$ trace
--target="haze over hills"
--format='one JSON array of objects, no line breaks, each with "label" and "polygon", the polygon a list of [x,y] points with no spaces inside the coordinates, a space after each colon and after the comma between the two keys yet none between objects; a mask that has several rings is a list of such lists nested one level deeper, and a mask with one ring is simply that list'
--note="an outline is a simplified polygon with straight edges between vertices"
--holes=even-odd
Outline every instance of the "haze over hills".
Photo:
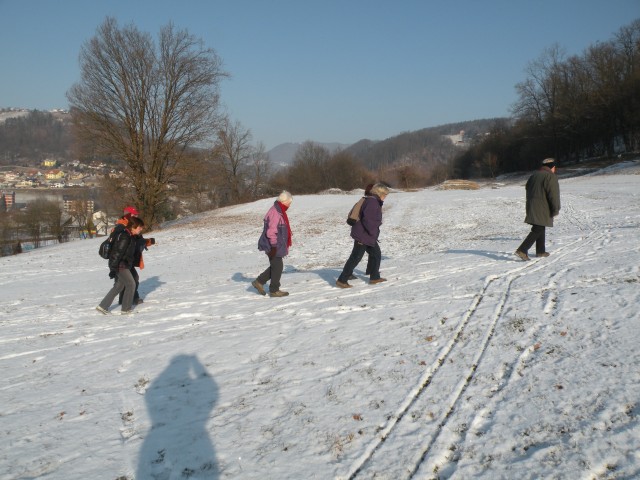
[{"label": "haze over hills", "polygon": [[[289,165],[292,163],[296,153],[303,143],[296,143],[288,142],[276,146],[267,152],[268,156],[272,163],[278,167],[284,167]],[[331,154],[339,150],[348,148],[350,144],[332,143],[323,143],[315,142],[313,143],[327,149]]]},{"label": "haze over hills", "polygon": [[[471,138],[487,133],[497,122],[508,122],[507,118],[473,120],[425,128],[408,132],[402,132],[397,135],[381,140],[362,139],[350,145],[336,142],[316,142],[310,139],[313,143],[327,149],[331,155],[340,150],[344,150],[362,162],[369,168],[377,168],[381,165],[388,165],[416,155],[435,159],[440,162],[445,161],[453,156],[460,147],[465,147]],[[298,150],[303,144],[294,142],[288,142],[275,146],[266,153],[276,169],[291,165]],[[32,110],[17,108],[0,107],[0,127],[7,119],[27,117]],[[68,126],[68,112],[60,109],[49,111],[39,111],[43,113],[50,113],[57,120]],[[47,149],[39,148],[40,154]]]}]

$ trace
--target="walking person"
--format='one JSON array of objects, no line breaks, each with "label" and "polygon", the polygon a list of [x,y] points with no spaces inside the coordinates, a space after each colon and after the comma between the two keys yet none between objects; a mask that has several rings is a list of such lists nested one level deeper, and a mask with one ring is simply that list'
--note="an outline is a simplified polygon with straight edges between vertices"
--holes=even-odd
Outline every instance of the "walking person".
[{"label": "walking person", "polygon": [[144,226],[144,222],[140,218],[134,217],[130,217],[126,226],[113,233],[114,237],[108,260],[109,272],[109,278],[115,279],[115,283],[111,289],[95,309],[104,314],[108,314],[110,306],[117,295],[124,290],[121,314],[127,314],[132,313],[132,305],[135,289],[135,281],[131,273],[131,266],[133,266],[136,243],[133,237],[140,234]]},{"label": "walking person", "polygon": [[[135,291],[133,299],[133,305],[138,305],[144,302],[140,296],[138,291],[139,283],[139,274],[135,268],[144,269],[144,263],[142,253],[150,246],[155,244],[155,239],[153,238],[146,239],[140,234],[133,237],[136,243],[136,247],[134,255],[134,260],[130,270],[135,282]],[[115,232],[123,230],[131,217],[139,217],[139,212],[134,206],[128,206],[124,208],[123,216],[116,222],[113,232]],[[118,303],[122,305],[124,293],[124,289],[119,295]]]},{"label": "walking person", "polygon": [[547,257],[551,254],[546,251],[545,240],[545,233],[546,227],[553,227],[553,217],[558,215],[560,208],[560,193],[558,179],[556,175],[556,164],[554,158],[548,158],[543,160],[541,168],[530,176],[526,184],[526,212],[525,223],[532,225],[531,231],[514,254],[525,261],[529,261],[528,251],[535,242],[537,257]]},{"label": "walking person", "polygon": [[351,236],[354,240],[352,252],[345,264],[342,272],[336,282],[336,286],[343,288],[349,288],[353,287],[348,282],[352,275],[354,270],[362,258],[365,252],[370,256],[367,268],[370,279],[369,284],[376,284],[387,280],[380,276],[381,251],[379,246],[378,239],[382,222],[382,206],[390,190],[386,185],[378,183],[371,188],[370,195],[365,199],[360,212],[360,219],[351,229]]},{"label": "walking person", "polygon": [[[371,189],[374,185],[373,183],[369,183],[365,188],[363,197],[367,197],[371,196]],[[369,275],[371,270],[372,262],[372,257],[368,255],[368,257],[367,266],[365,271],[365,275]],[[349,277],[348,280],[356,280],[358,277],[352,273]]]},{"label": "walking person", "polygon": [[287,191],[283,191],[265,215],[263,231],[258,243],[258,249],[265,252],[269,259],[269,267],[252,282],[252,286],[262,295],[267,295],[264,286],[269,281],[269,297],[283,297],[289,295],[288,292],[280,290],[280,282],[283,271],[283,259],[288,253],[289,248],[292,244],[292,234],[287,212],[292,202],[292,195]]}]

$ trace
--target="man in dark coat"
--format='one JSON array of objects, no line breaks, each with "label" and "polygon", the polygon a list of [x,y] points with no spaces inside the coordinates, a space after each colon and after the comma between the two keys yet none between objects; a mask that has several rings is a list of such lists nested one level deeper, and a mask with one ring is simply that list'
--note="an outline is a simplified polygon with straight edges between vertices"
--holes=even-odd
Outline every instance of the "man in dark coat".
[{"label": "man in dark coat", "polygon": [[560,208],[560,194],[554,158],[548,158],[543,160],[541,168],[530,176],[526,184],[526,212],[525,223],[532,225],[531,231],[515,252],[518,257],[525,261],[530,260],[528,253],[529,248],[535,243],[537,257],[548,257],[545,246],[545,227],[553,227],[553,217],[558,215]]}]

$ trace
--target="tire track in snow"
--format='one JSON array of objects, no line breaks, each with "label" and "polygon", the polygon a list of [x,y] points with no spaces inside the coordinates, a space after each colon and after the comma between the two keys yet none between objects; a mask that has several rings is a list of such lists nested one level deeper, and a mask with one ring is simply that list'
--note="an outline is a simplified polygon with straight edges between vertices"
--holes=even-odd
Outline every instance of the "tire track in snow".
[{"label": "tire track in snow", "polygon": [[[527,360],[538,347],[534,345],[538,332],[543,329],[544,325],[537,325],[528,335],[531,340],[531,347],[526,349],[510,361],[502,363],[488,392],[486,382],[479,381],[469,393],[467,398],[472,398],[476,395],[481,394],[485,400],[481,409],[474,410],[470,413],[468,409],[450,417],[450,423],[463,426],[462,431],[458,429],[447,427],[447,435],[441,435],[443,438],[429,446],[429,459],[424,456],[423,461],[412,475],[432,475],[436,472],[446,478],[455,474],[457,464],[455,452],[457,445],[463,445],[468,434],[475,433],[481,435],[486,425],[491,412],[499,411],[503,399],[501,392],[514,382],[518,381],[521,377],[521,371]],[[542,261],[533,269],[516,274],[509,283],[509,287],[515,281],[532,273],[547,270],[546,275],[548,279],[547,285],[541,289],[545,315],[554,315],[555,305],[558,298],[557,293],[557,286],[563,284],[560,280],[570,272],[577,261],[570,261],[566,267],[555,271],[549,271],[549,263]],[[608,240],[609,232],[592,232],[586,240],[574,242],[569,249],[554,256],[554,263],[569,256],[575,256],[576,252],[586,245],[592,244],[595,250],[604,248]],[[497,355],[498,361],[494,361],[494,365],[500,363],[500,355]],[[508,313],[508,308],[502,310]]]},{"label": "tire track in snow", "polygon": [[[533,261],[501,274],[487,277],[481,291],[475,295],[460,324],[435,361],[426,369],[416,385],[406,396],[397,410],[379,430],[362,455],[354,462],[345,476],[339,478],[353,480],[363,473],[368,477],[375,475],[375,466],[372,462],[377,455],[387,455],[408,457],[394,463],[402,471],[392,472],[385,466],[385,475],[395,478],[413,478],[429,455],[432,447],[447,424],[452,413],[461,400],[487,350],[508,301],[512,284],[519,278],[539,271],[578,251],[586,241],[590,243],[607,235],[593,228],[591,233],[557,250],[552,261]],[[418,425],[420,438],[427,438],[416,451],[406,444],[406,438],[416,431],[416,427],[411,425],[411,418],[423,421],[425,408],[435,404],[438,413],[429,415],[436,420],[428,425]],[[446,386],[450,384],[451,376],[460,379],[451,395],[446,395]],[[486,304],[486,308],[495,307],[491,317],[477,314]],[[498,295],[497,301],[492,303],[482,301],[493,295]],[[483,322],[483,318],[490,318],[489,323]]]}]

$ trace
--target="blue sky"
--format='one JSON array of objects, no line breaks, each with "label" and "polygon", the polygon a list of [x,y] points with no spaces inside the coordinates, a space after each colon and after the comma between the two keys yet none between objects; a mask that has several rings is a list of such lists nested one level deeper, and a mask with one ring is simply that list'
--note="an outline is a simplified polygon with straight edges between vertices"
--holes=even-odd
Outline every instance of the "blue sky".
[{"label": "blue sky", "polygon": [[231,77],[221,84],[222,99],[231,117],[252,131],[254,141],[262,141],[270,149],[281,143],[306,141],[352,143],[364,138],[380,140],[408,131],[460,121],[507,116],[516,98],[515,84],[525,79],[524,68],[553,44],[559,44],[569,55],[582,53],[589,45],[610,40],[621,27],[640,17],[640,0],[385,0],[41,0],[0,0],[0,106],[39,109],[67,108],[66,92],[79,78],[78,55],[82,44],[93,36],[107,15],[115,17],[121,26],[132,23],[155,36],[168,21],[202,39],[207,47],[215,48]]}]

